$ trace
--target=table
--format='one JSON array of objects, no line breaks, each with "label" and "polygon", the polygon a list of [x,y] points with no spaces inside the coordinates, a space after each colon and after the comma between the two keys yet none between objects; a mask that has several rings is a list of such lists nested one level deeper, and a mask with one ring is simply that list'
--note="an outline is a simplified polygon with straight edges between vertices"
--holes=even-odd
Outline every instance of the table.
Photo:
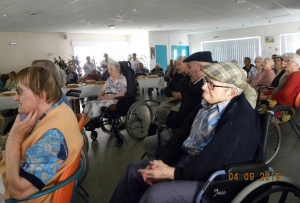
[{"label": "table", "polygon": [[163,78],[143,78],[138,80],[139,86],[141,88],[161,88],[159,89],[165,88],[165,82]]},{"label": "table", "polygon": [[0,111],[10,109],[14,109],[18,108],[19,104],[19,102],[15,101],[14,100],[14,96],[4,96],[0,95]]},{"label": "table", "polygon": [[[164,79],[160,77],[161,78],[153,78],[143,77],[139,79],[138,78],[139,87],[142,88],[157,88],[161,89],[165,88],[165,83]],[[157,103],[159,106],[160,102],[153,100],[152,99],[152,92],[153,91],[149,92],[149,96],[150,98],[149,100],[145,100],[146,102],[149,101],[156,103]]]},{"label": "table", "polygon": [[79,99],[93,96],[97,96],[99,91],[102,89],[103,85],[84,85],[86,86],[81,86],[74,88],[63,87],[62,90],[62,91],[65,95],[66,93],[67,92],[72,89],[81,90],[79,97],[76,97],[68,96],[68,98],[73,109],[75,113],[80,113],[80,103]]},{"label": "table", "polygon": [[[102,89],[103,85],[84,85],[86,86],[81,86],[77,88],[69,88],[65,87],[61,88],[64,94],[71,89],[77,89],[82,91],[79,97],[68,97],[71,103],[77,102],[79,98],[83,98],[92,96],[96,96],[101,89]],[[0,95],[0,111],[10,109],[14,109],[18,108],[20,102],[14,101],[14,96],[4,96]],[[77,100],[76,102],[71,100]]]}]

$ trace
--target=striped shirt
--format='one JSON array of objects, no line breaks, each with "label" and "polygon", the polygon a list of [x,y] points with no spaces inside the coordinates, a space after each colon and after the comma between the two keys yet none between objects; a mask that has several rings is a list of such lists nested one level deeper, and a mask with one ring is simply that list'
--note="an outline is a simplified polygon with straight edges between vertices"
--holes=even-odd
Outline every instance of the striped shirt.
[{"label": "striped shirt", "polygon": [[220,118],[226,107],[230,101],[224,101],[214,105],[209,109],[208,105],[210,105],[204,100],[202,100],[202,104],[203,108],[201,108],[196,116],[192,125],[189,137],[184,141],[183,145],[183,149],[193,156],[198,155],[210,141],[213,137],[215,130],[217,124]]}]

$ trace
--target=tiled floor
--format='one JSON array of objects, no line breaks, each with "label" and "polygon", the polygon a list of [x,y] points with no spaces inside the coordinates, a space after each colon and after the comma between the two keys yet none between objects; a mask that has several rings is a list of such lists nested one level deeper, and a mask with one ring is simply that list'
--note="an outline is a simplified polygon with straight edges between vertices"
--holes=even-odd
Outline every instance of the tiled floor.
[{"label": "tiled floor", "polygon": [[[98,143],[92,143],[90,137],[90,148],[88,153],[89,157],[90,165],[88,174],[83,184],[84,188],[90,193],[88,199],[90,203],[107,203],[109,200],[125,168],[131,161],[140,159],[143,153],[142,141],[137,141],[128,136],[126,130],[122,131],[124,142],[123,146],[119,148],[115,146],[115,138],[109,135],[104,133],[100,129],[96,131],[99,133],[98,139]],[[282,140],[279,152],[275,158],[270,164],[273,168],[283,176],[287,176],[291,178],[296,182],[300,183],[300,164],[299,160],[300,148],[300,141],[287,123],[281,125],[282,133]],[[166,97],[163,95],[156,96],[156,90],[153,91],[153,99],[161,101],[166,101]],[[76,203],[80,203],[85,202],[77,195]],[[147,100],[147,94],[141,95],[141,99],[143,100],[142,96]],[[156,106],[152,106],[155,113]],[[88,137],[90,134],[88,131]]]}]

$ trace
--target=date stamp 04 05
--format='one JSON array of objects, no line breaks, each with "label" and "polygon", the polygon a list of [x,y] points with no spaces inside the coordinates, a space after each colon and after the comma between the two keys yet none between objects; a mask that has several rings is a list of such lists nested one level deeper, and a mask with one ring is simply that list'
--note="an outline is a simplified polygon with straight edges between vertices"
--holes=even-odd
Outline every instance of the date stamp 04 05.
[{"label": "date stamp 04 05", "polygon": [[[247,181],[253,181],[255,178],[255,174],[252,172],[245,172],[243,173],[228,173],[228,180],[235,181],[242,181],[240,180]],[[278,180],[276,181],[280,180],[280,173],[278,172],[274,173],[270,172],[261,172],[259,175],[259,180],[261,181]]]}]

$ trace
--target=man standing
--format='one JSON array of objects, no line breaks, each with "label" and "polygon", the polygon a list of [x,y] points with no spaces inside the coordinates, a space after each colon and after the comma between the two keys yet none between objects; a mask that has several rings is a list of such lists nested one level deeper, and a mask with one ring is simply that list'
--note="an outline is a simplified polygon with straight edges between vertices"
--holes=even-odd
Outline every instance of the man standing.
[{"label": "man standing", "polygon": [[84,77],[86,77],[90,74],[91,74],[93,69],[95,68],[94,65],[90,60],[90,56],[87,56],[86,58],[87,62],[86,62],[83,67],[84,73],[85,71]]},{"label": "man standing", "polygon": [[100,74],[104,74],[107,70],[108,63],[110,62],[109,57],[108,59],[108,55],[106,52],[104,55],[104,60],[101,61],[101,63],[102,73]]},{"label": "man standing", "polygon": [[139,61],[136,57],[136,53],[133,53],[132,56],[132,58],[130,62],[131,62],[131,67],[134,71],[135,72],[138,68],[140,62]]}]

